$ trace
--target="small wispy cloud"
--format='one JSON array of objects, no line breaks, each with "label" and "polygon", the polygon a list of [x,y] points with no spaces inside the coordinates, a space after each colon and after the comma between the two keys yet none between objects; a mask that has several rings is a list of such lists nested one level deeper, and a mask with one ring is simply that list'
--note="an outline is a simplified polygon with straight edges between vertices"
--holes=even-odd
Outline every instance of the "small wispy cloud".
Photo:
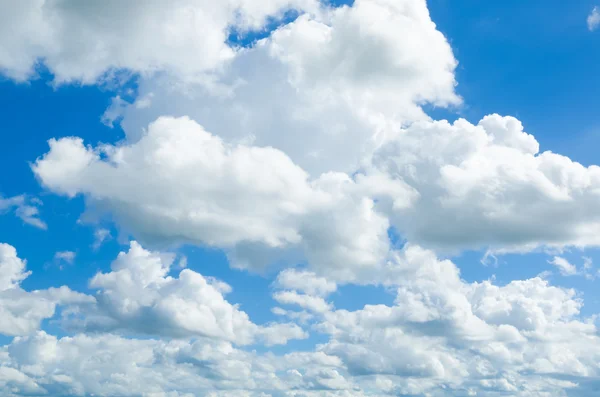
[{"label": "small wispy cloud", "polygon": [[[588,257],[582,257],[583,261],[583,265],[579,268],[575,265],[570,263],[567,259],[559,256],[554,256],[553,259],[548,261],[548,262],[556,267],[562,276],[582,276],[589,280],[594,280],[600,275],[600,271],[595,270],[592,259]],[[543,273],[547,276],[552,273],[547,271]]]},{"label": "small wispy cloud", "polygon": [[39,218],[39,214],[40,212],[38,207],[42,205],[42,202],[36,198],[29,199],[26,195],[13,196],[15,197],[6,198],[0,197],[0,213],[10,211],[14,211],[14,214],[24,222],[40,229],[47,230],[47,224]]},{"label": "small wispy cloud", "polygon": [[60,251],[55,253],[54,258],[54,262],[58,264],[59,268],[62,270],[65,264],[66,265],[71,265],[73,264],[76,257],[76,253],[73,251]]},{"label": "small wispy cloud", "polygon": [[110,230],[106,229],[102,228],[103,229],[97,229],[94,234],[94,242],[92,246],[93,250],[98,250],[103,243],[111,238]]},{"label": "small wispy cloud", "polygon": [[572,276],[578,274],[577,267],[566,260],[565,258],[561,257],[555,256],[549,263],[557,267],[561,275],[566,276]]},{"label": "small wispy cloud", "polygon": [[591,31],[595,31],[600,25],[600,10],[596,5],[592,10],[590,14],[588,16],[587,21],[588,29]]}]

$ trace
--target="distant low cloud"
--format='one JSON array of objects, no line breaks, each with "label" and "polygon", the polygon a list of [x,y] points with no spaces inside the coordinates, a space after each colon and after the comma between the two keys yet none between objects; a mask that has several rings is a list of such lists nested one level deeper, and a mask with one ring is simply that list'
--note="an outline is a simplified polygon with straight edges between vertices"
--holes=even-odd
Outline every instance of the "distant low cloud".
[{"label": "distant low cloud", "polygon": [[590,31],[595,31],[600,25],[600,10],[596,5],[592,10],[587,19],[587,21],[588,27]]}]

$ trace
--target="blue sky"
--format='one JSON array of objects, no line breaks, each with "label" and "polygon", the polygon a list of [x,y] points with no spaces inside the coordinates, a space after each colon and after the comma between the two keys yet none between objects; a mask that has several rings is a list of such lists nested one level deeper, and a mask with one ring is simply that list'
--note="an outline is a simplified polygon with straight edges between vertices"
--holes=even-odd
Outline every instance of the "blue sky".
[{"label": "blue sky", "polygon": [[[600,253],[595,239],[593,208],[600,208],[593,200],[593,178],[584,188],[569,186],[563,177],[564,187],[576,197],[580,191],[591,192],[569,210],[558,209],[532,214],[533,223],[539,219],[541,225],[557,217],[556,232],[548,239],[544,230],[534,232],[514,246],[502,240],[503,219],[489,222],[490,230],[482,229],[485,245],[470,243],[475,240],[468,238],[450,250],[436,249],[443,244],[414,226],[418,223],[418,206],[412,203],[398,213],[376,205],[365,221],[353,208],[371,197],[354,196],[368,187],[361,187],[359,179],[349,179],[358,187],[349,194],[346,191],[331,194],[340,204],[312,215],[313,208],[324,204],[306,203],[316,185],[329,194],[329,185],[318,185],[319,173],[315,171],[306,171],[307,185],[287,194],[277,191],[268,196],[256,196],[265,200],[264,208],[279,206],[279,200],[289,200],[304,215],[289,216],[283,209],[267,222],[264,238],[253,233],[262,233],[261,217],[271,217],[270,211],[260,211],[258,218],[251,217],[262,204],[258,199],[255,200],[254,192],[229,188],[246,176],[259,185],[264,175],[266,187],[278,182],[268,169],[281,169],[282,174],[288,171],[288,163],[270,164],[282,157],[270,157],[266,152],[258,156],[258,163],[244,163],[248,171],[232,179],[210,179],[212,176],[202,173],[202,157],[192,170],[188,180],[180,180],[178,175],[156,189],[146,191],[153,183],[162,183],[161,163],[148,164],[144,151],[153,148],[152,143],[139,152],[143,160],[128,158],[130,168],[120,168],[117,156],[111,172],[91,165],[80,173],[70,174],[69,162],[76,163],[75,157],[82,151],[69,153],[65,158],[46,142],[52,138],[81,137],[89,149],[107,143],[112,149],[137,147],[134,128],[139,120],[171,115],[171,106],[197,110],[190,118],[199,124],[216,125],[222,122],[223,131],[207,131],[227,144],[224,156],[233,156],[237,142],[251,142],[244,147],[271,147],[289,157],[298,166],[310,170],[306,153],[322,144],[325,157],[315,157],[315,169],[321,170],[334,160],[321,162],[323,158],[338,159],[331,149],[338,147],[339,151],[361,145],[369,146],[361,140],[365,131],[370,135],[378,128],[367,121],[382,117],[401,144],[404,130],[414,123],[427,133],[421,123],[431,123],[418,115],[421,108],[434,120],[466,118],[470,123],[477,124],[484,116],[499,113],[501,116],[512,116],[520,120],[526,132],[535,136],[541,151],[558,153],[584,165],[585,167],[599,163],[595,149],[600,142],[600,121],[597,115],[598,100],[595,97],[596,88],[600,86],[600,75],[597,72],[600,51],[599,31],[589,31],[586,20],[596,3],[586,0],[575,2],[553,1],[473,1],[428,0],[427,5],[432,20],[448,42],[430,34],[434,28],[405,10],[396,10],[401,18],[414,18],[414,43],[423,35],[431,50],[411,45],[413,38],[405,30],[387,32],[373,41],[369,35],[382,33],[375,27],[378,24],[366,19],[374,16],[347,2],[330,2],[328,12],[337,13],[335,8],[347,3],[350,7],[349,15],[340,12],[338,19],[311,14],[310,1],[297,1],[300,4],[276,24],[270,12],[265,11],[267,25],[242,36],[228,35],[228,42],[214,44],[208,30],[244,31],[244,26],[208,26],[200,40],[198,32],[185,29],[178,33],[183,51],[172,55],[168,44],[157,42],[155,49],[136,42],[124,44],[124,52],[134,52],[133,61],[116,49],[113,61],[111,51],[119,46],[113,43],[105,47],[108,59],[91,64],[95,59],[82,52],[81,57],[70,54],[88,46],[84,41],[100,37],[98,43],[109,43],[104,28],[86,31],[82,43],[74,43],[59,35],[53,36],[40,30],[39,35],[63,41],[64,51],[53,52],[55,47],[35,53],[46,45],[44,40],[31,46],[32,38],[16,34],[15,43],[8,43],[9,38],[0,39],[0,67],[5,73],[0,81],[0,107],[3,114],[3,142],[0,146],[0,199],[23,195],[29,204],[40,209],[39,217],[47,225],[47,229],[32,226],[18,216],[14,207],[0,214],[0,241],[16,248],[20,259],[26,260],[26,266],[33,273],[18,285],[19,291],[46,291],[50,287],[68,286],[70,289],[93,297],[100,289],[104,298],[94,298],[94,303],[59,301],[52,303],[56,305],[56,314],[43,317],[25,331],[18,331],[15,325],[0,326],[0,341],[7,352],[18,341],[11,338],[25,337],[25,343],[33,343],[39,329],[59,338],[88,335],[92,338],[150,339],[155,342],[179,340],[181,343],[230,343],[238,355],[253,350],[263,361],[295,352],[314,353],[317,350],[341,361],[339,367],[318,368],[321,375],[313,375],[309,368],[297,368],[306,383],[296,383],[277,372],[286,385],[279,388],[250,386],[239,380],[258,376],[251,369],[234,382],[200,378],[201,389],[182,384],[180,389],[172,379],[145,391],[142,380],[130,378],[135,385],[128,394],[118,385],[99,386],[101,383],[79,377],[71,369],[44,362],[41,376],[28,372],[24,365],[31,358],[23,358],[20,352],[0,361],[0,367],[15,368],[30,378],[37,386],[0,379],[0,388],[15,395],[44,395],[44,391],[55,391],[57,395],[151,395],[154,391],[180,393],[172,396],[213,395],[226,396],[229,389],[233,393],[244,391],[249,397],[261,394],[274,396],[305,394],[283,394],[287,391],[314,393],[315,396],[432,395],[508,395],[503,393],[515,393],[510,395],[540,395],[547,390],[551,395],[590,396],[600,379],[599,357],[590,352],[586,357],[578,345],[565,345],[575,363],[570,367],[583,368],[577,373],[568,372],[549,359],[548,367],[540,368],[545,353],[554,347],[541,346],[530,364],[499,363],[483,353],[483,348],[470,346],[469,338],[452,340],[452,335],[463,335],[467,331],[453,323],[459,316],[443,318],[442,311],[452,311],[457,297],[449,295],[438,295],[447,285],[449,290],[475,291],[477,283],[492,282],[498,288],[512,285],[515,280],[548,280],[544,291],[541,286],[534,291],[524,287],[513,302],[529,302],[531,306],[539,305],[526,320],[534,324],[539,320],[546,328],[522,328],[507,314],[505,320],[498,320],[496,314],[483,314],[485,303],[473,301],[478,292],[465,292],[461,298],[470,301],[469,314],[493,328],[509,324],[522,338],[535,338],[535,332],[558,333],[571,326],[593,325],[593,331],[585,331],[585,338],[592,342],[600,342],[594,316],[600,312],[600,290],[597,288],[596,263],[600,263]],[[179,275],[178,261],[186,257],[188,270],[201,274],[207,281],[213,277],[228,284],[232,292],[224,294],[228,318],[234,318],[240,310],[250,319],[251,325],[234,323],[233,328],[219,331],[222,335],[204,331],[209,322],[191,310],[187,315],[200,321],[199,332],[190,332],[178,313],[153,312],[172,291],[160,290],[153,304],[143,309],[147,311],[131,319],[113,314],[138,297],[116,287],[113,291],[108,281],[99,287],[91,288],[90,281],[97,273],[111,273],[111,265],[119,253],[128,251],[131,239],[141,241],[145,249],[168,251],[177,255],[168,275],[177,279]],[[287,41],[271,35],[278,26],[285,31],[287,26],[292,26],[295,17],[305,18],[322,27],[332,26],[341,32],[336,47],[325,41],[315,47],[305,46],[302,25],[289,34],[294,39]],[[317,129],[306,133],[306,145],[288,151],[285,134],[295,134],[296,113],[286,111],[297,107],[305,113],[307,125],[341,125],[353,132],[353,127],[358,131],[347,139],[329,142],[330,136]],[[273,314],[274,307],[294,309],[294,304],[276,296],[280,292],[294,290],[305,298],[324,299],[329,305],[327,310],[318,311],[306,322]],[[254,98],[249,102],[237,101],[235,93],[231,98],[206,93],[213,89],[214,85],[203,86],[207,75],[217,81],[232,82],[241,69],[243,77],[256,76],[247,86],[266,89],[249,97]],[[489,378],[461,375],[440,355],[449,349],[458,349],[451,356],[462,363],[469,362],[463,351],[481,351],[477,359],[489,359],[498,372]],[[396,52],[373,60],[375,66],[356,66],[388,81],[377,87],[365,86],[351,74],[346,75],[346,66],[352,71],[353,51],[369,55],[372,47]],[[479,222],[487,228],[487,212],[483,216],[471,213],[469,208],[477,208],[478,202],[463,203],[456,216],[440,212],[440,229],[461,235],[462,230],[471,230],[467,222]],[[304,283],[302,287],[280,281],[285,268],[301,268],[301,271],[309,272],[311,283],[328,281],[336,285],[335,291],[312,296]],[[152,218],[154,205],[161,205],[163,195],[181,198],[181,205],[190,210],[187,220],[177,218],[175,231],[167,218]],[[408,251],[411,245],[422,246],[440,265],[398,265],[397,273],[384,273],[385,263],[395,263],[394,254],[400,255],[406,263],[412,263]],[[345,328],[351,321],[343,322],[342,316],[363,315],[374,319],[377,315],[369,314],[375,307],[398,310],[400,316],[381,319],[374,331],[367,327],[367,321],[353,323],[356,328],[349,331]],[[275,324],[293,324],[307,334],[286,338],[285,343],[262,343],[263,333]],[[2,47],[10,51],[22,51],[25,57],[31,54],[38,59],[37,73],[30,75],[2,56]],[[116,63],[133,76],[126,83],[105,83],[103,74],[90,76],[85,73],[98,69],[102,74],[110,70],[103,70],[103,63]],[[230,259],[251,243],[254,250],[271,258],[270,254],[281,260],[267,260],[259,265],[246,265],[247,269]],[[378,219],[396,229],[401,241],[395,247],[387,241],[387,229],[383,257],[377,244],[373,242],[381,237],[368,234],[379,228]],[[121,116],[124,117],[123,127],[117,119],[112,128],[101,121],[116,96],[125,100]],[[161,20],[161,12],[155,15],[150,10],[107,10],[108,21],[119,20],[114,15],[127,15],[133,19],[145,17],[147,11],[150,21]],[[270,65],[260,57],[267,53],[252,41],[261,37],[272,47],[268,47],[272,51],[283,48],[281,54],[293,54]],[[228,236],[222,237],[218,229],[230,227],[230,219],[238,219],[235,229],[244,230],[254,240],[242,238],[230,241]],[[217,44],[229,49],[229,44],[246,46],[248,49],[237,53],[230,60],[220,60],[211,48],[220,48]],[[223,223],[195,223],[196,214],[210,207],[224,218]],[[392,170],[378,164],[381,154],[376,150],[369,153],[372,168],[367,167],[366,176],[381,175]],[[224,310],[222,305],[217,310],[205,301],[193,301],[201,298],[181,298],[201,313],[215,311],[215,319]],[[376,344],[401,328],[403,335],[421,339],[407,342],[400,338],[388,343],[391,357]],[[200,188],[201,191],[209,197],[213,192],[225,189],[215,202],[199,201],[198,196],[186,196],[189,186]],[[72,24],[74,33],[81,29],[77,23],[85,23],[89,16],[79,9],[64,17],[67,24]],[[567,278],[551,262],[555,256],[564,259],[578,269]],[[534,185],[534,181],[517,182],[491,179],[489,185],[506,183],[506,194],[518,193],[521,183]],[[227,131],[236,126],[239,108],[248,113],[248,131]],[[415,375],[392,357],[406,355],[424,374]],[[136,37],[134,33],[146,33],[151,23],[132,23],[123,33]],[[161,363],[144,367],[137,374],[156,376],[158,372],[168,378]],[[440,357],[438,362],[444,369],[443,374],[429,375],[429,361],[422,357]],[[540,199],[540,207],[545,208],[545,199],[535,195],[514,198],[516,205],[532,205],[531,200]],[[283,80],[272,83],[267,79],[289,72],[288,83],[300,94],[289,94]],[[50,373],[69,375],[74,385],[52,384]],[[127,184],[139,184],[122,194],[111,187],[113,181],[95,179],[97,175],[113,175],[115,185],[127,190]],[[415,345],[427,340],[427,346],[415,352],[393,351],[394,346]],[[164,331],[155,318],[171,319],[183,329]],[[241,342],[244,337],[238,335],[238,330],[247,326],[256,333],[252,343]],[[529,373],[539,373],[540,388],[532,392],[527,386]],[[436,321],[410,320],[414,313],[437,313]],[[95,233],[100,229],[107,229],[111,237],[94,247]],[[415,67],[416,88],[398,74]],[[232,197],[249,197],[242,210],[228,206]],[[334,104],[319,101],[323,98],[314,93],[322,87],[320,84],[328,84],[323,92],[329,92]],[[422,197],[438,188],[423,184],[413,184]],[[54,257],[59,252],[74,252],[74,260],[70,264]],[[381,357],[380,372],[368,366],[370,354]],[[318,76],[328,65],[338,65],[339,75]],[[82,216],[94,211],[94,204],[106,209],[98,219]],[[314,94],[314,106],[327,110],[315,112],[301,100]],[[485,265],[482,260],[487,250],[507,251],[495,254],[496,263],[489,259]],[[450,341],[438,349],[437,342],[431,342],[440,331]],[[59,315],[73,309],[81,323],[69,323],[69,318]],[[566,315],[545,314],[544,321],[535,316],[553,306],[549,312],[565,310]],[[451,275],[452,269],[459,268],[462,280],[460,289]],[[271,232],[276,235],[278,226],[286,231],[277,236],[279,248],[268,239]],[[188,66],[206,62],[201,58],[215,59],[214,64],[197,69]],[[422,7],[422,0],[403,0],[407,7]],[[378,7],[389,2],[387,0],[362,0],[361,4],[376,4]],[[552,380],[571,380],[584,386],[557,384]],[[179,153],[170,159],[174,161],[200,152]],[[509,169],[511,160],[494,159],[501,164],[500,169]],[[385,180],[394,190],[400,174]],[[142,98],[151,98],[152,105],[135,107]],[[274,128],[276,132],[261,134],[251,128]],[[576,313],[568,310],[582,298],[583,306]],[[210,190],[201,190],[205,179],[214,182]],[[296,312],[311,312],[310,305],[295,307]],[[290,173],[290,185],[305,183]],[[281,101],[282,114],[273,114],[274,105]],[[302,241],[299,243],[287,234],[292,228]],[[456,69],[448,70],[452,55],[458,62]],[[581,336],[569,332],[564,338],[573,341]],[[401,110],[390,110],[389,101],[395,101]],[[263,100],[265,115],[255,116]],[[59,160],[43,162],[55,151]],[[133,207],[128,197],[143,197]],[[375,96],[387,99],[387,105],[374,100],[369,102]],[[143,202],[145,196],[157,195],[156,201]],[[458,85],[439,76],[451,74]],[[566,167],[556,171],[560,176],[570,174]],[[590,211],[589,218],[580,214],[579,207]],[[317,37],[321,30],[306,33],[306,37]],[[356,361],[365,363],[365,368],[356,370]],[[158,167],[146,174],[141,164],[147,167]],[[589,269],[583,267],[587,257],[592,261]],[[358,23],[364,30],[353,30],[352,23]],[[213,171],[222,178],[227,178],[230,174]],[[430,275],[438,270],[445,269],[439,277]],[[172,127],[174,131],[181,128],[194,128],[187,125]],[[254,166],[266,175],[253,174]],[[400,274],[402,281],[393,281],[394,274]],[[69,189],[75,189],[74,197],[67,197]],[[402,324],[391,327],[388,322],[401,321]],[[376,202],[399,198],[386,196]],[[297,371],[292,363],[285,371]],[[142,290],[155,288],[150,284],[142,286]],[[333,214],[331,220],[323,222],[321,219]],[[206,11],[196,4],[199,15]],[[243,74],[245,70],[258,70],[256,73]],[[305,121],[297,121],[301,132]],[[416,388],[411,382],[416,380],[422,385]],[[390,66],[376,63],[391,60]],[[211,368],[221,365],[221,362],[210,363]],[[418,176],[421,163],[414,165]],[[398,62],[415,62],[409,65],[398,65]],[[4,304],[0,289],[0,310]],[[385,13],[383,7],[374,9],[376,12]],[[40,355],[32,361],[43,363]],[[500,381],[513,382],[509,388]],[[457,224],[448,228],[448,219]],[[365,241],[376,246],[365,248]],[[8,12],[11,6],[0,3]],[[378,40],[393,40],[380,45]],[[393,20],[389,26],[395,26],[399,20]],[[85,352],[77,360],[86,360]],[[434,105],[435,102],[446,102],[446,105]],[[234,336],[221,337],[231,331]],[[38,168],[40,164],[47,164],[45,169]],[[386,336],[377,336],[377,332],[384,332]],[[403,175],[410,186],[410,177]],[[372,18],[387,18],[382,14]],[[230,115],[220,120],[220,114]],[[341,253],[350,250],[349,257]],[[294,272],[294,277],[306,281]],[[249,2],[263,5],[259,0]],[[321,45],[324,53],[317,53]],[[161,135],[163,142],[169,135]],[[512,212],[505,217],[512,220]],[[256,55],[258,64],[252,64]],[[251,135],[255,140],[245,141]],[[513,197],[504,197],[512,203]],[[146,291],[137,291],[143,297]],[[497,341],[488,341],[492,347]],[[203,368],[193,374],[202,374]],[[527,179],[528,170],[522,171]],[[442,260],[450,259],[455,265]],[[198,360],[194,357],[181,360]],[[367,114],[374,117],[362,119]],[[163,208],[166,214],[171,208]],[[211,227],[217,230],[211,235]],[[568,288],[574,295],[568,296]],[[160,348],[154,347],[154,355]],[[100,187],[91,187],[94,182]],[[462,103],[456,100],[460,95]]]}]

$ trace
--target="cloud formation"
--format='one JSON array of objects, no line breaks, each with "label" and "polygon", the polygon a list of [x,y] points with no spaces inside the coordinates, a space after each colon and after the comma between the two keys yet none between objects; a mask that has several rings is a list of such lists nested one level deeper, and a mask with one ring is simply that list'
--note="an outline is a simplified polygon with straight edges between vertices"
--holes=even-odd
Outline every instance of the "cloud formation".
[{"label": "cloud formation", "polygon": [[591,31],[595,31],[600,25],[600,11],[597,6],[595,6],[590,13],[587,18],[587,22],[588,28]]},{"label": "cloud formation", "polygon": [[66,286],[30,292],[21,289],[21,282],[30,276],[32,272],[26,271],[26,262],[18,257],[16,249],[8,244],[0,243],[0,334],[12,336],[30,334],[39,329],[43,320],[54,317],[57,305],[79,304],[88,303],[94,298],[72,291]]},{"label": "cloud formation", "polygon": [[[27,291],[22,284],[30,274],[12,246],[0,243],[0,334],[15,337],[0,348],[0,395],[191,397],[257,397],[514,396],[519,397],[588,396],[600,387],[600,342],[596,316],[582,315],[583,295],[539,277],[496,283],[493,279],[468,282],[448,256],[471,249],[499,253],[600,246],[600,167],[583,165],[561,154],[540,151],[538,140],[514,117],[491,114],[478,121],[433,121],[425,110],[429,106],[452,109],[462,104],[454,74],[458,64],[449,42],[432,21],[425,0],[357,0],[350,6],[334,7],[315,0],[228,0],[217,3],[206,0],[82,3],[65,0],[36,0],[29,4],[0,0],[0,71],[17,82],[31,80],[39,68],[47,68],[56,83],[101,84],[137,75],[136,98],[130,101],[118,91],[100,121],[125,130],[125,140],[91,145],[78,137],[57,137],[30,167],[43,188],[68,198],[84,197],[88,214],[108,216],[121,234],[115,244],[132,239],[109,266],[93,275],[84,294],[64,287]],[[232,289],[226,282],[202,275],[190,258],[167,252],[186,245],[223,250],[233,268],[277,274],[270,284],[271,312],[285,322],[251,320],[243,305],[230,302]],[[0,211],[13,211],[25,222],[45,229],[38,213],[41,203],[24,195],[0,200]],[[590,258],[584,258],[581,266],[570,263],[561,252],[548,261],[564,276],[597,277]],[[290,9],[299,15],[244,48],[230,44],[230,33],[258,32],[282,21]],[[393,295],[393,303],[364,304],[364,285]],[[111,236],[111,231],[95,224],[94,252]],[[354,309],[345,308],[343,285],[355,284]],[[63,250],[55,258],[72,263],[76,253]],[[596,7],[587,21],[591,31],[599,24]],[[61,328],[61,336],[52,335],[46,323]]]},{"label": "cloud formation", "polygon": [[66,83],[75,81],[90,84],[117,72],[149,74],[163,71],[189,79],[199,79],[205,73],[216,69],[235,56],[235,50],[227,44],[229,30],[233,27],[241,31],[260,29],[269,17],[280,17],[284,11],[291,8],[312,11],[318,11],[318,2],[311,0],[226,0],[218,3],[202,0],[179,0],[167,3],[160,1],[125,3],[119,1],[78,3],[70,1],[52,0],[35,0],[30,3],[25,3],[3,0],[1,4],[3,11],[0,21],[2,41],[0,47],[0,69],[8,76],[20,81],[32,78],[40,62],[53,73],[55,82]]}]

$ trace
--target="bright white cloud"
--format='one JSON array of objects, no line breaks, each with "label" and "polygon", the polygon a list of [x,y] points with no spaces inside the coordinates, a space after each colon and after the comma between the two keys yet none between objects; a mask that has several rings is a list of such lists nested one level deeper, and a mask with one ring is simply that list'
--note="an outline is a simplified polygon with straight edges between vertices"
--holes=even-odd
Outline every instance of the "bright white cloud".
[{"label": "bright white cloud", "polygon": [[327,393],[326,386],[343,385],[341,376],[332,371],[341,366],[340,359],[320,352],[293,353],[281,356],[264,355],[238,350],[228,343],[201,339],[193,342],[124,339],[113,335],[81,336],[58,338],[41,332],[30,337],[16,339],[1,352],[0,359],[0,391],[8,393],[34,390],[34,394],[46,394],[72,396],[86,395],[186,397],[199,395],[216,396],[238,396],[261,397],[303,390]]},{"label": "bright white cloud", "polygon": [[[368,177],[355,182],[345,174],[329,173],[312,180],[282,152],[272,148],[228,144],[207,132],[198,124],[186,118],[178,119],[163,117],[151,124],[146,135],[136,143],[116,146],[85,147],[80,139],[70,138],[50,141],[50,151],[33,165],[33,170],[45,186],[55,192],[69,196],[85,194],[92,208],[111,211],[123,228],[145,242],[158,245],[188,243],[205,244],[230,250],[235,265],[242,267],[260,267],[270,263],[259,253],[279,250],[281,255],[289,255],[298,250],[313,264],[329,268],[341,278],[354,278],[353,268],[369,268],[382,260],[388,252],[387,220],[373,210],[373,200],[363,192],[371,189]],[[405,185],[391,182],[376,195],[401,194]],[[400,197],[395,201],[402,206],[408,198]]]},{"label": "bright white cloud", "polygon": [[600,25],[600,11],[597,6],[595,6],[590,13],[587,18],[587,22],[588,28],[591,31],[595,31]]},{"label": "bright white cloud", "polygon": [[23,335],[32,333],[40,328],[42,320],[53,317],[57,304],[74,304],[89,303],[93,298],[71,291],[68,287],[54,288],[30,292],[23,290],[20,285],[23,280],[30,276],[31,272],[26,271],[26,262],[19,258],[15,248],[7,244],[0,243],[0,334],[9,335]]},{"label": "bright white cloud", "polygon": [[117,146],[86,147],[75,137],[50,141],[50,151],[33,165],[33,169],[44,185],[55,192],[71,196],[84,193],[93,208],[111,211],[122,227],[145,242],[174,244],[188,242],[211,245],[231,250],[234,262],[243,267],[263,266],[274,260],[272,256],[299,249],[312,265],[336,274],[339,279],[350,280],[381,262],[389,251],[387,228],[392,224],[409,240],[426,246],[455,251],[466,248],[486,248],[499,251],[527,251],[537,247],[598,246],[600,212],[596,204],[600,190],[600,167],[585,167],[564,156],[549,152],[539,153],[536,138],[524,132],[518,119],[491,114],[475,126],[462,119],[454,123],[422,121],[402,130],[376,151],[370,163],[354,178],[342,173],[327,173],[313,180],[283,153],[273,148],[227,144],[187,118],[161,118],[150,125],[146,135],[136,143]]},{"label": "bright white cloud", "polygon": [[90,281],[90,287],[98,291],[95,305],[85,305],[77,311],[81,315],[68,321],[68,326],[89,331],[118,332],[164,336],[180,338],[198,336],[226,340],[242,345],[260,342],[270,345],[287,343],[288,339],[304,339],[308,334],[295,324],[271,324],[264,326],[259,326],[251,322],[247,314],[228,302],[223,296],[232,290],[228,285],[220,281],[204,277],[200,274],[188,269],[181,270],[177,278],[169,276],[175,259],[174,255],[162,254],[145,250],[137,242],[132,242],[129,251],[120,253],[111,266],[111,273],[97,273]]},{"label": "bright white cloud", "polygon": [[14,196],[15,197],[6,198],[0,197],[0,213],[13,210],[16,216],[26,223],[43,230],[47,229],[46,223],[39,218],[39,207],[43,203],[38,199],[30,199],[24,195]]},{"label": "bright white cloud", "polygon": [[512,282],[504,286],[497,286],[488,281],[481,283],[466,283],[459,278],[459,271],[452,262],[438,260],[433,253],[413,245],[396,254],[388,264],[388,274],[382,280],[398,288],[395,306],[369,305],[358,311],[339,310],[325,313],[318,328],[331,335],[330,341],[321,347],[322,351],[341,358],[350,375],[368,379],[382,393],[392,395],[494,395],[508,392],[513,396],[560,395],[568,390],[570,395],[585,395],[585,388],[577,390],[579,385],[594,384],[600,375],[600,369],[597,364],[600,354],[597,328],[592,319],[581,318],[578,313],[583,303],[573,290],[558,288],[539,278]]},{"label": "bright white cloud", "polygon": [[[109,213],[122,231],[156,248],[190,244],[224,249],[234,266],[255,269],[271,264],[302,264],[302,269],[283,269],[273,283],[274,314],[293,322],[257,324],[238,306],[225,299],[232,287],[187,268],[187,259],[149,250],[134,242],[110,266],[89,280],[95,298],[65,288],[26,292],[20,284],[29,274],[11,246],[0,245],[0,333],[21,336],[0,350],[0,395],[61,395],[259,397],[501,396],[532,397],[590,395],[600,383],[600,340],[595,319],[581,316],[582,297],[574,290],[554,286],[540,277],[497,285],[490,281],[467,283],[454,263],[440,259],[430,248],[456,252],[466,248],[486,248],[491,252],[526,251],[541,247],[600,246],[600,167],[586,167],[556,153],[540,153],[538,141],[515,118],[489,115],[478,123],[433,121],[422,111],[425,104],[445,107],[460,105],[454,74],[457,64],[450,45],[432,22],[424,0],[356,0],[353,6],[321,10],[314,0],[229,0],[218,3],[202,0],[103,4],[42,0],[26,5],[5,0],[0,26],[0,69],[15,80],[30,79],[37,62],[43,62],[60,82],[94,83],[123,73],[140,73],[139,97],[130,105],[117,95],[101,119],[109,126],[120,121],[128,136],[122,143],[87,146],[76,136],[50,140],[50,150],[31,166],[46,189],[68,197],[84,196],[89,212]],[[395,292],[395,303],[370,305],[350,312],[327,298],[346,282],[381,285]],[[229,29],[257,29],[289,7],[310,11],[247,49],[234,49],[225,44]],[[281,355],[241,350],[239,346],[286,344],[289,340],[309,337],[304,328],[323,334],[315,349]],[[36,206],[22,197],[0,201],[0,209],[15,209],[23,220],[41,227]],[[63,305],[62,325],[75,335],[58,338],[38,330],[43,319],[53,318],[58,304]],[[551,261],[564,275],[581,274],[593,278],[593,265],[585,260],[582,271],[560,256]],[[392,225],[408,243],[401,249],[392,249],[387,235]],[[96,250],[111,234],[99,228],[93,246]]]},{"label": "bright white cloud", "polygon": [[110,107],[112,118],[123,116],[122,124],[130,140],[136,141],[148,124],[163,115],[188,116],[201,124],[210,132],[228,141],[250,142],[258,146],[272,146],[285,152],[293,161],[315,177],[327,171],[353,172],[360,161],[382,142],[401,124],[428,118],[420,106],[427,103],[442,107],[460,104],[460,99],[455,92],[454,70],[457,64],[449,44],[432,23],[424,0],[357,0],[352,7],[338,8],[319,18],[303,15],[294,22],[283,26],[251,49],[240,52],[212,86],[207,87],[203,84],[182,84],[168,76],[141,80],[139,85],[140,97],[144,105]]},{"label": "bright white cloud", "polygon": [[326,296],[336,291],[337,287],[336,283],[323,277],[318,277],[315,273],[303,270],[287,269],[279,273],[276,279],[275,284],[278,288],[295,290],[303,292],[309,295]]},{"label": "bright white cloud", "polygon": [[[387,274],[381,280],[398,291],[394,305],[368,305],[356,311],[326,309],[317,314],[317,329],[329,336],[329,340],[317,346],[315,351],[294,352],[283,355],[241,351],[222,338],[198,337],[194,342],[126,339],[113,335],[81,335],[59,338],[40,332],[32,336],[17,338],[0,352],[0,390],[13,390],[17,394],[45,392],[58,395],[105,394],[120,396],[155,395],[181,396],[190,395],[238,396],[327,396],[331,397],[413,395],[454,396],[510,394],[519,397],[561,395],[586,396],[600,378],[600,341],[595,323],[578,315],[583,303],[574,291],[553,286],[539,278],[517,281],[499,287],[491,282],[468,283],[460,279],[458,269],[451,261],[437,259],[433,253],[416,246],[409,246],[394,254],[386,266]],[[124,269],[135,270],[136,277],[147,280],[162,268],[158,264],[162,259],[152,253],[134,266],[129,252],[120,256]],[[285,335],[287,326],[272,329],[274,338]]]},{"label": "bright white cloud", "polygon": [[461,119],[452,124],[445,121],[415,123],[380,148],[373,157],[372,167],[392,180],[405,183],[417,192],[418,196],[410,206],[393,208],[391,203],[380,202],[378,209],[390,215],[391,222],[410,241],[431,247],[456,251],[465,248],[489,248],[501,251],[528,251],[536,247],[595,246],[600,245],[600,208],[596,204],[600,194],[600,167],[594,165],[586,167],[564,156],[550,152],[539,153],[539,144],[533,136],[524,132],[522,124],[515,118],[489,115],[475,125]]},{"label": "bright white cloud", "polygon": [[40,61],[53,73],[57,82],[80,81],[84,83],[93,83],[109,74],[121,71],[146,74],[162,71],[188,79],[199,79],[206,72],[213,71],[235,55],[235,50],[226,44],[230,27],[243,31],[262,28],[269,16],[279,17],[285,9],[294,8],[317,11],[318,3],[313,0],[229,0],[216,2],[204,0],[178,0],[166,3],[162,1],[129,2],[113,1],[99,3],[52,0],[36,0],[26,3],[3,0],[0,4],[3,11],[0,17],[0,71],[17,80],[25,80],[35,74],[35,68]]}]

